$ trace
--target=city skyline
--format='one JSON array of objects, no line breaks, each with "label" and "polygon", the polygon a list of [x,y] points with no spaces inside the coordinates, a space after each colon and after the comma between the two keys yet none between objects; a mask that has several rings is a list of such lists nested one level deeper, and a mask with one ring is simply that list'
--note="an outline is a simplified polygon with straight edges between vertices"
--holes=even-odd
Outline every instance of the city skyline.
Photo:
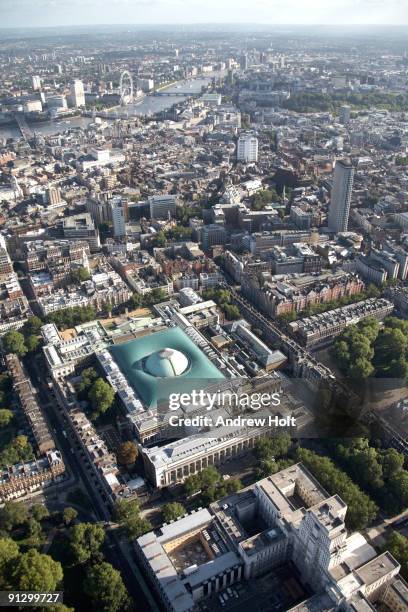
[{"label": "city skyline", "polygon": [[75,26],[98,25],[141,25],[167,24],[176,25],[199,24],[255,24],[288,26],[303,25],[396,25],[400,26],[408,24],[408,9],[406,3],[399,0],[394,0],[385,5],[377,0],[336,0],[329,4],[320,0],[314,0],[306,6],[299,0],[256,0],[250,5],[242,0],[233,3],[229,1],[220,5],[213,0],[190,0],[188,5],[180,0],[113,0],[112,2],[91,0],[80,1],[76,0],[68,4],[63,0],[44,0],[37,2],[30,0],[1,0],[2,28]]}]

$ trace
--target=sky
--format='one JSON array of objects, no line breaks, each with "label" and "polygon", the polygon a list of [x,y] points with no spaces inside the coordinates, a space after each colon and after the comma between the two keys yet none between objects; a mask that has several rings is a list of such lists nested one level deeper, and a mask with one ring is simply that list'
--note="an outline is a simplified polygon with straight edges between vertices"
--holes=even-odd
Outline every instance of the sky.
[{"label": "sky", "polygon": [[317,25],[322,24],[347,25],[408,25],[408,0],[0,0],[0,27],[30,27],[109,24],[177,24],[214,23]]}]

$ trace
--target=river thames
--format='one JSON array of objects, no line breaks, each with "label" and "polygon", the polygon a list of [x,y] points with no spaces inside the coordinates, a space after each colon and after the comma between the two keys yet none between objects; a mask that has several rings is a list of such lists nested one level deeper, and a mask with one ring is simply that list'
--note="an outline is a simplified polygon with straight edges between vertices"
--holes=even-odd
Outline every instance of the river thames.
[{"label": "river thames", "polygon": [[[116,108],[112,112],[112,118],[117,117],[130,117],[144,115],[153,115],[158,112],[170,108],[173,104],[185,100],[188,96],[175,95],[159,96],[147,95],[139,102]],[[71,128],[80,127],[85,127],[94,120],[90,117],[72,117],[68,119],[61,119],[40,123],[30,124],[30,128],[36,133],[44,135],[50,135],[63,132]],[[192,94],[200,92],[202,87],[206,85],[215,75],[214,73],[211,77],[192,79],[168,86],[162,90],[170,93],[188,92]],[[16,125],[9,125],[0,127],[0,138],[17,138],[21,137],[20,131]]]}]

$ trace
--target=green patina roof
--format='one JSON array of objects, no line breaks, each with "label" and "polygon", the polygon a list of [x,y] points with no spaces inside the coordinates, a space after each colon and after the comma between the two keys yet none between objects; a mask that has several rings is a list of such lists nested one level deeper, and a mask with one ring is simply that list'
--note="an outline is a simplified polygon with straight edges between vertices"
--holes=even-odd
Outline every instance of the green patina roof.
[{"label": "green patina roof", "polygon": [[[159,402],[166,401],[171,393],[191,392],[194,388],[198,391],[225,377],[219,370],[180,328],[175,327],[151,334],[122,344],[111,346],[108,350],[137,394],[148,407],[154,407]],[[161,362],[165,349],[169,349],[170,360],[172,351],[177,351],[184,355],[189,365],[178,376],[171,363]],[[176,352],[172,357],[178,357]]]}]

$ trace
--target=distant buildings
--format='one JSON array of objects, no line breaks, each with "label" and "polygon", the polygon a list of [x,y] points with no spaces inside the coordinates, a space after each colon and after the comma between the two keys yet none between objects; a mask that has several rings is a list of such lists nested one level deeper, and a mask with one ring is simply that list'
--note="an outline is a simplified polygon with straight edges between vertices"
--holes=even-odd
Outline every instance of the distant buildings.
[{"label": "distant buildings", "polygon": [[237,148],[237,160],[246,163],[256,163],[258,160],[258,139],[252,134],[241,134],[238,139]]},{"label": "distant buildings", "polygon": [[71,84],[70,89],[70,96],[71,106],[78,108],[79,107],[85,107],[85,96],[83,83],[80,79],[75,79],[73,83]]},{"label": "distant buildings", "polygon": [[32,75],[31,79],[32,87],[33,90],[36,91],[41,89],[41,80],[40,76],[36,75]]},{"label": "distant buildings", "polygon": [[203,250],[208,251],[212,246],[225,245],[227,238],[227,233],[226,229],[223,225],[217,224],[204,225],[201,232],[201,239]]},{"label": "distant buildings", "polygon": [[112,218],[113,227],[113,231],[115,238],[123,238],[126,234],[126,208],[124,203],[120,197],[115,197],[110,201]]},{"label": "distant buildings", "polygon": [[328,223],[329,230],[336,233],[347,231],[352,189],[353,185],[354,169],[350,162],[339,160],[335,164],[333,183],[329,208]]},{"label": "distant buildings", "polygon": [[70,240],[83,240],[89,243],[90,251],[97,251],[100,247],[99,231],[95,226],[94,221],[89,213],[83,213],[81,214],[75,215],[63,218],[60,224],[64,237]]},{"label": "distant buildings", "polygon": [[152,219],[165,220],[176,217],[177,203],[177,197],[173,195],[157,195],[149,198],[150,210],[150,215]]},{"label": "distant buildings", "polygon": [[339,115],[340,123],[346,125],[350,122],[351,114],[351,107],[347,105],[344,105],[340,107],[340,111]]},{"label": "distant buildings", "polygon": [[292,312],[299,312],[314,304],[332,301],[344,296],[351,296],[364,290],[364,282],[354,274],[339,272],[335,274],[322,273],[321,275],[301,274],[275,279],[269,274],[263,274],[263,281],[261,285],[256,274],[243,274],[241,278],[242,286],[242,293],[258,308],[270,316],[275,317]]},{"label": "distant buildings", "polygon": [[300,343],[306,347],[330,344],[348,325],[355,324],[368,317],[373,317],[380,320],[391,314],[394,309],[393,303],[383,298],[372,298],[319,314],[318,314],[290,323],[289,327],[295,335]]}]

